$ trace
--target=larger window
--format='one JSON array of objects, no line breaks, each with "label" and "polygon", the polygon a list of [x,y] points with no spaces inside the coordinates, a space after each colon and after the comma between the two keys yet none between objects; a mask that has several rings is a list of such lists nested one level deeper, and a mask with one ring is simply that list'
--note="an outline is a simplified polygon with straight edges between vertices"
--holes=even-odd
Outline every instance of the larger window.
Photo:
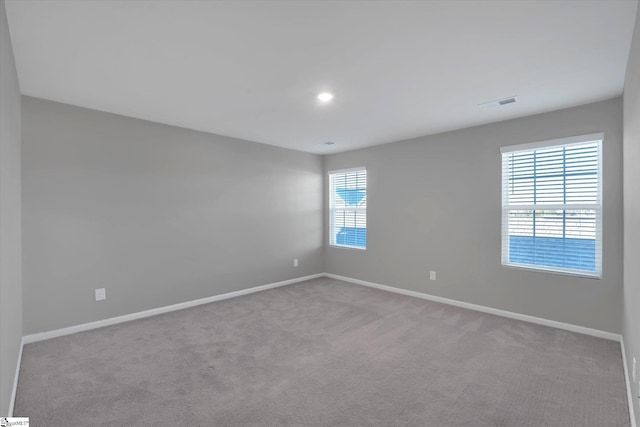
[{"label": "larger window", "polygon": [[330,212],[330,245],[361,249],[366,249],[367,232],[366,215],[367,193],[367,173],[365,168],[356,168],[347,170],[333,171],[329,172],[330,190],[329,196]]},{"label": "larger window", "polygon": [[564,273],[601,277],[602,231],[602,144],[603,134],[594,134],[502,148],[502,265],[531,268]]}]

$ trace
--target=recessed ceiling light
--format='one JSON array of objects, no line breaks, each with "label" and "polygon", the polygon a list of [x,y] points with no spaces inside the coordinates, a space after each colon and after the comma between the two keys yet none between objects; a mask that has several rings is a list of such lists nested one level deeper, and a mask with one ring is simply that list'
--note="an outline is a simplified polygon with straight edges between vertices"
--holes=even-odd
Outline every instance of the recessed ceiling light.
[{"label": "recessed ceiling light", "polygon": [[327,92],[322,92],[317,95],[317,99],[323,102],[327,102],[331,101],[334,97],[335,96],[331,93]]}]

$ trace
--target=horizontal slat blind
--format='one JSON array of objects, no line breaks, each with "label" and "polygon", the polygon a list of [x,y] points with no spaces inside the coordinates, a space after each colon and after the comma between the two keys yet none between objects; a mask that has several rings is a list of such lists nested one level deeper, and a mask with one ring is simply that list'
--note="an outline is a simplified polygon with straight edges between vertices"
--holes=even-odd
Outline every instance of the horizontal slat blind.
[{"label": "horizontal slat blind", "polygon": [[363,168],[344,171],[330,172],[330,244],[332,245],[366,249],[366,233],[367,173]]},{"label": "horizontal slat blind", "polygon": [[520,150],[515,146],[502,153],[503,185],[503,264],[528,267],[561,272],[601,276],[601,140],[590,140],[581,142]]}]

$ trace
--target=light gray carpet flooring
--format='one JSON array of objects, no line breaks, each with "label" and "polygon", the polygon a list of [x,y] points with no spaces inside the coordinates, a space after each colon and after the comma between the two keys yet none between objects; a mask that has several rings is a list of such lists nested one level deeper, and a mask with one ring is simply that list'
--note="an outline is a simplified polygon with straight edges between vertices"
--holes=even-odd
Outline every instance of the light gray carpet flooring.
[{"label": "light gray carpet flooring", "polygon": [[32,426],[310,426],[484,426],[583,427],[630,426],[619,343],[481,313],[323,278],[24,346],[14,416],[30,416]]}]

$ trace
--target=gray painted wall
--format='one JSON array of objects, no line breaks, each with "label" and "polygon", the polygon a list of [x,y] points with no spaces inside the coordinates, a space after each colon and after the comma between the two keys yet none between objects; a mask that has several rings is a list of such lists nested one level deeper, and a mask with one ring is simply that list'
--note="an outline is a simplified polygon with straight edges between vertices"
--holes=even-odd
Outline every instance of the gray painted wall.
[{"label": "gray painted wall", "polygon": [[[323,268],[322,211],[322,158],[315,155],[154,123],[23,96],[23,154],[24,334],[31,334],[322,272]],[[107,300],[94,302],[94,288],[106,287]],[[293,258],[301,260],[298,268],[293,268]]]},{"label": "gray painted wall", "polygon": [[[365,165],[368,172],[368,231],[366,252],[325,246],[325,270],[331,273],[467,302],[616,333],[621,332],[622,283],[622,100],[619,98],[583,106],[338,154],[326,156],[325,171]],[[601,280],[506,268],[501,266],[501,146],[600,132],[606,133],[603,148],[604,175],[603,180],[603,276]],[[437,281],[429,281],[429,270],[437,271]]]},{"label": "gray painted wall", "polygon": [[21,132],[21,102],[19,86],[7,21],[4,0],[0,0],[0,237],[0,412],[0,416],[7,416],[9,409],[13,384],[22,337],[22,299],[21,276],[21,208],[20,172],[21,162],[20,158]]},{"label": "gray painted wall", "polygon": [[[630,56],[626,73],[624,92],[624,229],[624,293],[623,334],[625,345],[628,372],[631,377],[632,360],[634,356],[640,364],[640,207],[640,5],[637,10],[636,21]],[[640,426],[640,399],[633,398],[637,426]],[[640,380],[632,385],[632,392],[635,397],[640,396]]]}]

